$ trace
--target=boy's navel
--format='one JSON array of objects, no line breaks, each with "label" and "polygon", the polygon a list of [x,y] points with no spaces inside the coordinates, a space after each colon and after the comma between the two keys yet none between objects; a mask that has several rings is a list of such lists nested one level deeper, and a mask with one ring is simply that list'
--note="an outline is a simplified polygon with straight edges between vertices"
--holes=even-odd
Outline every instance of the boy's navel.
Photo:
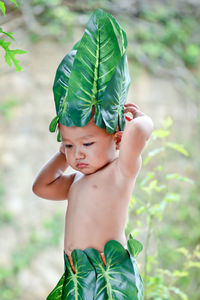
[{"label": "boy's navel", "polygon": [[97,185],[95,184],[91,186],[94,188],[97,189]]}]

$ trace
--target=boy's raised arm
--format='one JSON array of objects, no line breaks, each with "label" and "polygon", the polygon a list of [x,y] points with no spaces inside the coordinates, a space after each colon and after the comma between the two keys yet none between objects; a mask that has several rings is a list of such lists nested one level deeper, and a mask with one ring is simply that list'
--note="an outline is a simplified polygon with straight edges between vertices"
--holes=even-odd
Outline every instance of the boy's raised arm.
[{"label": "boy's raised arm", "polygon": [[133,119],[130,119],[127,115],[126,118],[129,122],[126,127],[123,133],[121,143],[120,145],[119,164],[121,170],[124,175],[131,178],[136,176],[141,166],[142,160],[141,153],[147,141],[151,135],[153,128],[153,123],[151,118],[143,113],[139,109],[136,105],[132,104],[125,104],[125,113],[129,112],[133,115]]},{"label": "boy's raised arm", "polygon": [[50,159],[42,168],[36,178],[33,184],[32,189],[35,194],[40,197],[51,200],[66,200],[68,196],[69,189],[75,177],[75,173],[68,175],[63,174],[66,169],[67,169],[68,165],[65,155],[60,150],[53,155]]}]

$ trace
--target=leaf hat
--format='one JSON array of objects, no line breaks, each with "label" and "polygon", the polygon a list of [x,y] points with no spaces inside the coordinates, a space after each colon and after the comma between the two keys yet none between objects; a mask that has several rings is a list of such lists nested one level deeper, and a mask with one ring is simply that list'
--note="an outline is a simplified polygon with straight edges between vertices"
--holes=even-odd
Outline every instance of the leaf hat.
[{"label": "leaf hat", "polygon": [[[93,106],[94,108],[94,120],[97,127],[104,128],[109,133],[115,133],[118,124],[121,131],[125,127],[124,106],[130,83],[127,58],[127,39],[126,34],[114,17],[101,9],[97,9],[93,13],[89,20],[82,38],[77,42],[69,53],[64,58],[58,67],[54,81],[53,90],[57,116],[51,122],[49,128],[51,132],[55,132],[58,122],[68,127],[75,126],[82,127],[88,124],[91,117]],[[58,137],[59,142],[61,137]]]}]

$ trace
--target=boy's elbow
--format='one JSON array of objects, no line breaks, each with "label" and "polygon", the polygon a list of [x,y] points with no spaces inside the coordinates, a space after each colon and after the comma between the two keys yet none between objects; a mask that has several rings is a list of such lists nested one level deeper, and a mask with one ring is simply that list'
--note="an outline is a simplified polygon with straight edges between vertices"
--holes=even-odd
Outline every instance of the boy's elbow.
[{"label": "boy's elbow", "polygon": [[37,195],[38,195],[38,187],[36,183],[34,182],[32,186],[32,192]]},{"label": "boy's elbow", "polygon": [[141,134],[143,135],[146,140],[148,140],[150,137],[152,133],[154,128],[154,124],[152,120],[149,116],[145,115],[145,122],[136,122],[135,125],[140,133]]},{"label": "boy's elbow", "polygon": [[149,121],[149,125],[147,129],[147,140],[151,137],[154,127],[154,125],[153,120],[149,117],[148,116]]},{"label": "boy's elbow", "polygon": [[34,182],[32,186],[32,192],[38,196],[40,197],[41,195],[41,188],[38,184],[37,182]]}]

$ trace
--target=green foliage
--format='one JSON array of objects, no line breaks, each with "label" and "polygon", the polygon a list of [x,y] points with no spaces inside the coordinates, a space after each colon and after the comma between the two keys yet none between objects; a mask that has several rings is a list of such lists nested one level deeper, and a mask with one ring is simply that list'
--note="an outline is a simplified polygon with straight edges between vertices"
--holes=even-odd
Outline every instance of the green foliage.
[{"label": "green foliage", "polygon": [[[23,298],[21,287],[17,283],[17,276],[20,271],[26,268],[30,267],[32,261],[40,251],[48,247],[55,246],[60,242],[60,239],[63,233],[63,227],[62,212],[56,211],[52,217],[45,219],[40,230],[33,228],[29,234],[29,238],[25,244],[19,244],[15,249],[12,254],[12,262],[10,267],[6,268],[0,267],[0,299],[3,300],[22,299]],[[5,219],[4,222],[5,225]]]},{"label": "green foliage", "polygon": [[0,9],[5,16],[6,10],[6,8],[4,2],[0,1]]},{"label": "green foliage", "polygon": [[[159,4],[156,8],[146,7],[143,8],[134,31],[133,41],[134,45],[129,51],[130,57],[131,57],[140,64],[142,64],[152,71],[156,71],[157,67],[161,66],[164,67],[174,67],[183,64],[189,68],[195,68],[200,61],[200,45],[198,35],[200,28],[200,17],[199,12],[193,10],[187,9],[183,12],[178,10],[175,6],[168,6],[165,4]],[[129,40],[131,41],[131,36]]]},{"label": "green foliage", "polygon": [[[27,53],[27,52],[23,50],[17,49],[14,50],[10,49],[11,42],[6,42],[4,38],[0,38],[0,47],[2,47],[3,48],[5,52],[5,57],[4,55],[5,61],[9,66],[10,66],[14,65],[16,69],[17,72],[22,70],[22,67],[20,66],[19,59],[18,61],[14,55]],[[13,33],[9,32],[5,32],[1,27],[0,29],[0,34],[3,34],[3,36],[7,37],[14,41],[15,40],[13,37]],[[5,4],[1,1],[0,2],[0,9],[5,16],[6,10]],[[9,0],[13,3],[17,6],[18,6],[18,3],[14,0]]]},{"label": "green foliage", "polygon": [[[5,16],[6,13],[6,7],[3,1],[0,1],[0,9]],[[16,0],[10,0],[10,2],[14,3],[17,8],[18,6],[18,4]]]},{"label": "green foliage", "polygon": [[[117,240],[110,240],[105,244],[104,249],[106,263],[105,267],[97,249],[91,248],[87,248],[83,250],[78,249],[74,249],[71,254],[76,272],[73,272],[66,255],[64,255],[66,272],[63,275],[56,286],[47,298],[47,300],[64,299],[119,299],[119,295],[121,298],[128,299],[137,300],[142,298],[143,290],[143,285],[135,262],[135,258],[129,255],[122,245]],[[138,252],[138,245],[142,245],[138,242],[136,245],[136,241],[130,236],[132,246],[136,248],[132,252]],[[123,285],[118,284],[123,281]]]},{"label": "green foliage", "polygon": [[[42,24],[48,30],[49,34],[56,38],[59,42],[63,42],[65,43],[71,39],[76,23],[77,14],[71,10],[65,5],[64,4],[62,0],[32,0],[32,9],[35,7],[39,7],[41,8],[41,12],[38,18],[38,22]],[[31,32],[31,37],[33,41],[39,39],[38,34],[39,33],[35,33]]]},{"label": "green foliage", "polygon": [[142,251],[143,247],[141,243],[137,240],[133,239],[132,235],[130,233],[129,235],[129,239],[127,243],[129,251],[132,255],[132,256],[137,257],[140,252]]},{"label": "green foliage", "polygon": [[8,224],[12,224],[13,219],[13,215],[11,211],[10,210],[6,208],[4,201],[3,203],[3,198],[5,195],[5,188],[3,182],[2,175],[4,174],[0,173],[0,226],[3,225]]},{"label": "green foliage", "polygon": [[9,98],[3,101],[1,101],[0,106],[0,115],[2,114],[7,120],[11,120],[13,116],[13,112],[15,107],[19,105],[19,101],[18,103],[17,99],[11,98]]},{"label": "green foliage", "polygon": [[180,270],[176,269],[172,271],[168,269],[162,269],[157,267],[158,263],[156,256],[153,257],[149,256],[147,262],[147,267],[149,274],[153,268],[156,275],[153,276],[147,275],[146,279],[147,283],[146,285],[147,291],[147,299],[152,300],[157,299],[178,299],[187,300],[192,299],[185,294],[178,286],[181,284],[179,282],[181,278],[189,278],[190,274],[191,268],[195,268],[200,269],[200,246],[198,244],[191,254],[189,251],[183,247],[184,248],[178,248],[173,250],[181,254],[181,258],[183,262]]},{"label": "green foliage", "polygon": [[[22,54],[27,53],[26,51],[18,49],[14,50],[12,50],[9,48],[11,44],[11,42],[5,42],[5,40],[4,39],[0,39],[0,45],[5,51],[5,59],[6,63],[10,66],[14,65],[16,69],[16,71],[21,71],[22,69],[22,68],[19,63],[19,59],[18,61],[15,57],[16,54]],[[4,32],[1,30],[0,28],[0,32]],[[7,36],[9,35],[7,34],[6,34]],[[9,34],[11,34],[10,32]]]},{"label": "green foliage", "polygon": [[[187,158],[190,155],[184,146],[169,140],[171,133],[171,128],[174,122],[169,116],[163,123],[162,129],[154,130],[152,137],[158,144],[157,148],[148,152],[142,164],[146,165],[152,163],[153,170],[147,172],[146,176],[142,175],[143,179],[139,181],[139,189],[136,196],[132,197],[129,209],[130,215],[134,215],[133,220],[137,219],[137,215],[140,217],[135,230],[131,231],[132,226],[130,220],[130,216],[125,233],[131,232],[135,236],[140,234],[146,223],[146,236],[144,244],[144,268],[143,275],[145,283],[145,299],[151,300],[160,299],[181,299],[185,300],[190,299],[187,295],[187,289],[185,286],[185,281],[190,282],[191,275],[195,269],[199,270],[200,266],[200,245],[196,246],[191,252],[184,247],[179,248],[175,247],[169,243],[163,243],[159,248],[159,242],[156,238],[160,238],[162,225],[161,221],[164,221],[164,228],[167,228],[167,220],[165,216],[168,209],[175,211],[180,205],[181,195],[176,186],[183,184],[189,184],[194,185],[193,180],[177,172],[171,172],[167,173],[164,167],[164,158],[170,150]],[[163,247],[168,255],[165,268],[161,266],[165,264],[165,259],[159,254]],[[150,254],[151,250],[151,243],[154,243],[153,249],[153,254]],[[162,235],[167,235],[164,231]],[[178,252],[181,256],[177,257]],[[181,263],[175,263],[176,261]]]}]

